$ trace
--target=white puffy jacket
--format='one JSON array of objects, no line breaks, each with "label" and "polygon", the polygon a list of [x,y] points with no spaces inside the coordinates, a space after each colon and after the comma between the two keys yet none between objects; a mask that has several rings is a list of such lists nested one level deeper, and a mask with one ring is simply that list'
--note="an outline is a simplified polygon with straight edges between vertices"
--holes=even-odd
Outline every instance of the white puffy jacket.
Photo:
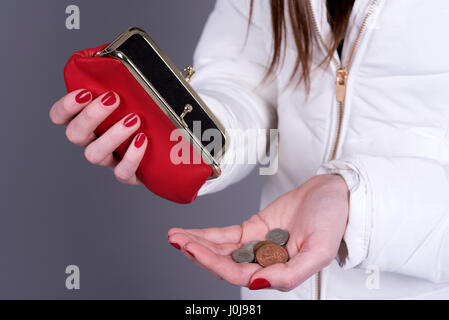
[{"label": "white puffy jacket", "polygon": [[[449,42],[446,34],[449,29],[449,2],[445,0],[356,0],[345,40],[341,61],[345,65],[369,8],[374,10],[360,37],[348,77],[346,98],[341,115],[336,98],[336,65],[332,64],[316,68],[326,55],[321,41],[316,41],[313,56],[312,86],[308,96],[303,85],[286,87],[297,56],[291,32],[287,31],[286,59],[275,81],[258,87],[270,59],[272,40],[269,0],[256,0],[253,21],[247,41],[244,47],[249,12],[249,0],[219,0],[209,19],[195,54],[196,77],[191,83],[227,128],[280,128],[279,172],[268,177],[262,193],[261,209],[282,194],[300,185],[314,175],[322,173],[340,173],[350,187],[350,208],[349,221],[344,238],[345,249],[336,261],[322,271],[320,289],[315,276],[291,292],[283,293],[272,290],[251,291],[242,288],[243,299],[316,299],[318,291],[321,299],[366,299],[449,298]],[[221,178],[204,185],[201,194],[218,191],[243,178],[255,166],[224,164]],[[325,0],[311,0],[318,31],[325,42],[330,43],[332,35],[327,21]],[[231,141],[228,157],[246,145]],[[335,160],[329,161],[341,125]]]}]

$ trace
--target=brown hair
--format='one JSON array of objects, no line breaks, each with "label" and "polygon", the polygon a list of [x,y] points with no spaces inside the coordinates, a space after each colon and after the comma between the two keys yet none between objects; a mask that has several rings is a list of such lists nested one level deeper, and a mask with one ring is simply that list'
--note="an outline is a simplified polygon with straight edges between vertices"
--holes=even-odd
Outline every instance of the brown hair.
[{"label": "brown hair", "polygon": [[[310,87],[310,63],[312,52],[312,40],[314,36],[314,24],[309,0],[270,0],[271,14],[271,19],[274,45],[271,62],[267,70],[267,75],[272,74],[279,66],[281,59],[282,46],[285,45],[286,22],[286,10],[288,10],[288,17],[290,21],[293,32],[293,36],[298,53],[294,68],[292,71],[291,81],[299,74],[299,82],[304,81],[307,89]],[[354,0],[327,0],[328,20],[334,35],[334,41],[330,45],[324,63],[331,61],[333,55],[344,38],[352,9]],[[250,15],[249,23],[251,23],[253,14],[254,0],[251,0]],[[288,3],[287,8],[284,2]]]}]

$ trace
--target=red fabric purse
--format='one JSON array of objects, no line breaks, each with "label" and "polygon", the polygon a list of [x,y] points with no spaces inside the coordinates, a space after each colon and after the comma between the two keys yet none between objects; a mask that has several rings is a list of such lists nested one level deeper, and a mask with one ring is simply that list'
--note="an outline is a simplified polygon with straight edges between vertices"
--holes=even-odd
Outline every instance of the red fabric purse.
[{"label": "red fabric purse", "polygon": [[[120,105],[95,131],[96,135],[101,135],[117,122],[130,113],[135,113],[139,115],[141,120],[141,126],[136,133],[144,132],[148,139],[148,146],[137,172],[137,176],[149,190],[162,197],[175,202],[184,204],[194,201],[201,186],[210,178],[218,175],[219,171],[213,171],[214,167],[204,161],[204,157],[199,157],[202,161],[194,163],[194,158],[198,159],[198,150],[194,146],[191,140],[183,136],[177,141],[171,141],[170,136],[174,130],[180,130],[161,108],[161,101],[155,101],[130,70],[121,60],[111,55],[97,55],[109,46],[104,45],[97,48],[89,49],[78,52],[71,57],[65,67],[64,73],[67,90],[71,92],[78,89],[88,89],[96,97],[108,91],[115,91],[120,97]],[[178,150],[190,150],[189,157],[191,163],[182,163],[176,164],[171,161],[170,154],[175,145]],[[115,152],[116,157],[122,158],[135,135],[120,146]],[[117,38],[124,42],[123,37],[125,33],[128,38],[133,35],[146,35],[141,29],[132,28]],[[146,79],[150,81],[156,81],[161,72],[157,71],[155,79]],[[176,99],[171,99],[172,103],[177,104]],[[182,115],[178,120],[184,123]],[[149,74],[145,77],[153,77]]]}]

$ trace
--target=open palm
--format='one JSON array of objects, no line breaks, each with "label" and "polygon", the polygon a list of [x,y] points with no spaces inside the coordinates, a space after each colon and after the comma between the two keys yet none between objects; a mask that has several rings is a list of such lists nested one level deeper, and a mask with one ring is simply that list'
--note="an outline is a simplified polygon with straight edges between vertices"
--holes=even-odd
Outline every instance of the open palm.
[{"label": "open palm", "polygon": [[[282,291],[292,290],[331,262],[336,255],[346,228],[348,216],[348,189],[343,179],[336,175],[317,175],[301,186],[285,194],[273,202],[266,208],[238,226],[231,226],[223,228],[193,229],[172,228],[168,233],[169,242],[183,252],[191,259],[217,277],[239,286],[247,286],[251,289],[273,288]],[[267,232],[275,228],[281,228],[290,232],[290,238],[286,246],[290,259],[286,264],[277,264],[264,268],[254,263],[237,263],[232,260],[231,253],[247,242],[254,240],[264,240]]]}]

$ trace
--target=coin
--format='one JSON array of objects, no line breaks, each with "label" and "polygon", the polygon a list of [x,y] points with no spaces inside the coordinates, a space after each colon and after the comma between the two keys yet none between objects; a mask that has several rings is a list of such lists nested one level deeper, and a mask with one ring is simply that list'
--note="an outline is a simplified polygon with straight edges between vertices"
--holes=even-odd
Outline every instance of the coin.
[{"label": "coin", "polygon": [[266,240],[273,242],[281,246],[283,246],[287,243],[289,238],[289,232],[280,228],[277,228],[272,230],[267,233]]},{"label": "coin", "polygon": [[248,250],[254,252],[254,246],[258,244],[258,243],[262,241],[259,240],[253,240],[255,241],[251,241],[246,243],[242,246],[242,249]]},{"label": "coin", "polygon": [[260,242],[260,240],[253,240],[255,241],[250,241],[244,244],[240,249],[236,250],[232,253],[232,257],[235,262],[242,263],[255,262],[254,247],[256,244]]},{"label": "coin", "polygon": [[256,253],[256,261],[263,267],[267,267],[274,264],[281,263],[286,263],[289,258],[287,250],[283,247],[274,243],[267,243],[258,249]]},{"label": "coin", "polygon": [[254,261],[255,257],[253,250],[251,250],[247,249],[243,247],[237,250],[232,253],[232,258],[235,262],[240,263],[249,263]]},{"label": "coin", "polygon": [[253,249],[254,253],[255,255],[258,250],[259,249],[263,246],[270,243],[274,243],[273,242],[265,240],[266,241],[261,241],[254,245]]}]

